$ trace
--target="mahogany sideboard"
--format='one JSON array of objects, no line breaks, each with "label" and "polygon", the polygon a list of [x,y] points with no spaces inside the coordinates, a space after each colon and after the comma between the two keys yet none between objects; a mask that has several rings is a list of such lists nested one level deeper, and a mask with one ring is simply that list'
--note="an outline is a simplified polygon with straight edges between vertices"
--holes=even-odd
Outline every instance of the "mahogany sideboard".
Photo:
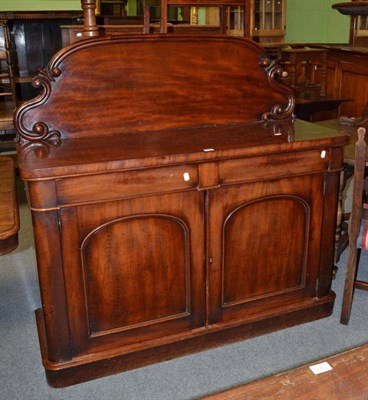
[{"label": "mahogany sideboard", "polygon": [[19,172],[26,185],[29,205],[32,212],[42,305],[36,313],[43,363],[48,381],[52,386],[59,387],[130,369],[327,316],[332,312],[335,295],[331,290],[331,284],[338,185],[346,136],[333,130],[292,118],[295,100],[291,89],[277,80],[281,70],[256,43],[243,38],[217,35],[128,35],[84,40],[61,50],[34,80],[34,85],[42,89],[40,95],[19,108],[15,115],[18,142]]}]

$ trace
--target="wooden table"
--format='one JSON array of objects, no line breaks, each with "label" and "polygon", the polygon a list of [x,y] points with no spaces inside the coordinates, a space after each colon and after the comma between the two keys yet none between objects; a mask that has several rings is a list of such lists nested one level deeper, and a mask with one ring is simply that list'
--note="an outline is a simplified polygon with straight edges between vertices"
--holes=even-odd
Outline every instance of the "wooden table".
[{"label": "wooden table", "polygon": [[312,120],[314,114],[320,111],[329,111],[338,110],[338,109],[342,103],[349,102],[352,100],[346,97],[339,97],[331,95],[312,95],[307,97],[297,97],[296,100],[295,113],[297,117],[304,120],[313,122]]}]

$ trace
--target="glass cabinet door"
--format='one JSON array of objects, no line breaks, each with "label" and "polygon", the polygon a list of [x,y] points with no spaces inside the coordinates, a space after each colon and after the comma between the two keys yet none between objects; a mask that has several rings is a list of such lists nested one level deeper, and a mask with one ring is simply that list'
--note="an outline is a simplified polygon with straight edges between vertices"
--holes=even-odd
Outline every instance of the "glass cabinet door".
[{"label": "glass cabinet door", "polygon": [[353,46],[360,47],[367,47],[368,45],[368,17],[366,16],[356,16],[355,19],[356,17],[355,23],[353,23],[354,28],[353,33],[351,40]]},{"label": "glass cabinet door", "polygon": [[283,37],[284,33],[284,20],[285,0],[254,0],[253,7],[253,35],[257,37],[264,36],[279,36]]},{"label": "glass cabinet door", "polygon": [[262,13],[261,13],[263,1],[261,0],[255,0],[254,9],[254,30],[260,30],[262,25]]},{"label": "glass cabinet door", "polygon": [[359,16],[358,19],[358,25],[357,23],[358,29],[358,35],[365,36],[367,36],[368,34],[368,17],[366,16]]},{"label": "glass cabinet door", "polygon": [[274,12],[273,29],[283,29],[283,0],[273,0],[274,2]]}]

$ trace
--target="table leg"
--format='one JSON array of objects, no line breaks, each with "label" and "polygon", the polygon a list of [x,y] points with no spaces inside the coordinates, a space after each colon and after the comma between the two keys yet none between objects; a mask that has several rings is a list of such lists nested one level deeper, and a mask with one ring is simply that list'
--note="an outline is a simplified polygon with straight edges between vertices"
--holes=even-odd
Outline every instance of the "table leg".
[{"label": "table leg", "polygon": [[345,250],[348,245],[348,226],[347,221],[350,217],[350,213],[343,213],[343,196],[347,181],[353,174],[353,166],[346,164],[340,174],[340,179],[338,199],[338,205],[335,238],[334,265],[334,276],[336,275],[337,269],[336,265],[340,259],[341,253]]}]

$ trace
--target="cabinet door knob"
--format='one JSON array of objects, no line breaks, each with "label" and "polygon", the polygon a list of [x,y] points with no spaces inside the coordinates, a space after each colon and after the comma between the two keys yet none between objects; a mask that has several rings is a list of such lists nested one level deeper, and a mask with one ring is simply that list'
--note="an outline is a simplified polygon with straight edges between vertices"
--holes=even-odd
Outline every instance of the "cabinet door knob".
[{"label": "cabinet door knob", "polygon": [[327,153],[326,154],[326,150],[322,150],[321,153],[321,158],[324,159],[325,158]]},{"label": "cabinet door knob", "polygon": [[186,172],[183,174],[183,178],[185,182],[190,181],[190,176],[188,172]]}]

